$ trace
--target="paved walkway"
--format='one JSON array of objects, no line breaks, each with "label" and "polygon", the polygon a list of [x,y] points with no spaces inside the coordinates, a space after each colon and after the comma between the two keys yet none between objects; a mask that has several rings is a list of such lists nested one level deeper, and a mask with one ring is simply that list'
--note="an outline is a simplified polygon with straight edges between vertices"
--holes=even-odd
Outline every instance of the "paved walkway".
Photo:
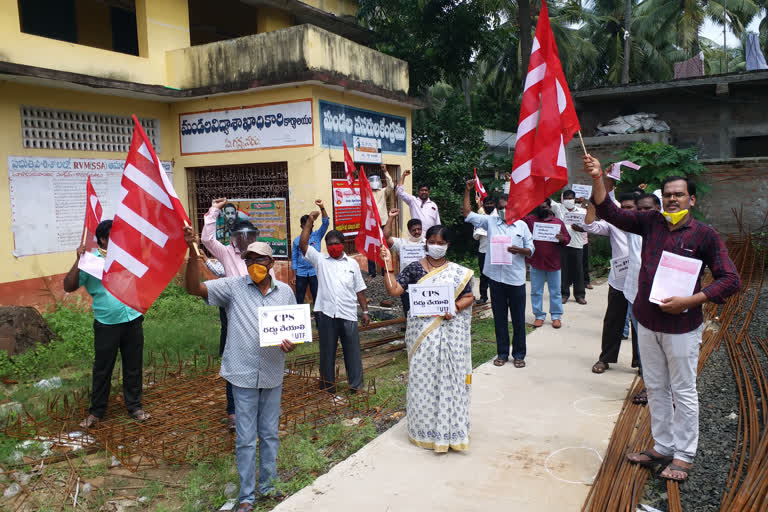
[{"label": "paved walkway", "polygon": [[[471,446],[468,452],[439,454],[416,447],[408,442],[405,419],[274,509],[279,512],[294,511],[375,512],[382,511],[579,511],[600,463],[622,403],[635,372],[629,368],[632,344],[624,341],[619,362],[603,375],[595,375],[589,370],[599,354],[602,320],[606,304],[607,284],[588,291],[586,307],[571,301],[566,304],[562,330],[554,330],[548,320],[544,327],[528,336],[526,369],[515,369],[510,363],[499,369],[488,362],[476,369],[473,380]],[[528,321],[533,321],[528,302]]]}]

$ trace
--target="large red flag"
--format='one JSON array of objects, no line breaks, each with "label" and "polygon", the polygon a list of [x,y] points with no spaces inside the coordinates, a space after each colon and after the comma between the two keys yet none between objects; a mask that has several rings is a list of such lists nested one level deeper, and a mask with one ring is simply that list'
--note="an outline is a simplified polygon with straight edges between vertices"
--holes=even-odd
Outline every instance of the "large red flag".
[{"label": "large red flag", "polygon": [[506,210],[506,222],[510,224],[526,215],[554,192],[564,187],[568,181],[565,146],[580,128],[568,86],[561,65],[555,40],[550,25],[546,1],[542,0],[542,5],[534,39],[523,95],[511,178],[508,204]]},{"label": "large red flag", "polygon": [[361,224],[355,240],[355,245],[359,253],[365,254],[368,259],[372,261],[376,261],[384,268],[385,264],[380,256],[381,247],[387,247],[381,227],[381,219],[372,192],[369,182],[361,165],[359,173],[360,192],[361,200]]},{"label": "large red flag", "polygon": [[86,189],[86,203],[84,227],[84,237],[83,242],[87,250],[89,251],[97,247],[97,241],[95,235],[97,228],[102,219],[103,210],[92,184],[90,176],[88,175]]},{"label": "large red flag", "polygon": [[348,151],[345,141],[343,141],[344,159],[346,175],[347,180],[350,186],[353,186],[355,180],[354,173],[356,169],[355,168],[354,162],[352,157]]},{"label": "large red flag", "polygon": [[140,312],[145,313],[175,275],[183,263],[187,247],[184,238],[183,227],[189,223],[189,219],[171,183],[163,169],[143,129],[134,116],[134,129],[132,142],[121,181],[120,201],[115,214],[104,268],[103,285],[119,300]]}]

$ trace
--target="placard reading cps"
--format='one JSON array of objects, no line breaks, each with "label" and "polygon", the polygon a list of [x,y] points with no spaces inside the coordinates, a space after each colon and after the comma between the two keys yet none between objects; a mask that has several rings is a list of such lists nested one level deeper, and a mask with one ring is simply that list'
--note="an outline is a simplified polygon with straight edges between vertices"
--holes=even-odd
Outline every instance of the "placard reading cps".
[{"label": "placard reading cps", "polygon": [[455,291],[453,286],[449,284],[435,285],[421,284],[412,284],[408,286],[410,302],[410,312],[411,316],[441,316],[447,313],[455,314],[455,303],[454,299]]},{"label": "placard reading cps", "polygon": [[284,339],[296,344],[312,342],[311,317],[309,303],[301,305],[277,306],[265,306],[259,308],[260,345],[263,347],[280,345]]}]

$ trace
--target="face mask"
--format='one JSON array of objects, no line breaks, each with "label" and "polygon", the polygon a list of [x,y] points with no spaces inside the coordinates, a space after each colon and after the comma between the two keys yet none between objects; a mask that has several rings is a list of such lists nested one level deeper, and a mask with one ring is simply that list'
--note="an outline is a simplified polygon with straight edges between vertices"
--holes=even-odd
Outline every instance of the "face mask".
[{"label": "face mask", "polygon": [[535,208],[535,215],[539,218],[543,219],[549,216],[549,211],[540,207]]},{"label": "face mask", "polygon": [[430,257],[434,259],[442,259],[445,255],[447,251],[448,246],[446,245],[427,244],[427,252]]},{"label": "face mask", "polygon": [[486,214],[489,214],[493,212],[494,208],[494,206],[493,205],[487,206],[483,205],[483,208]]},{"label": "face mask", "polygon": [[98,252],[99,252],[101,256],[106,257],[107,251],[106,249],[102,249],[101,247],[98,247]]},{"label": "face mask", "polygon": [[327,244],[328,253],[332,258],[337,259],[341,257],[344,251],[343,244]]},{"label": "face mask", "polygon": [[[673,225],[675,225],[681,221],[689,212],[688,207],[684,209],[677,212],[663,212],[664,217]],[[688,205],[690,205],[690,199]]]},{"label": "face mask", "polygon": [[563,202],[563,206],[567,209],[574,209],[575,207],[575,200],[573,199],[564,199]]},{"label": "face mask", "polygon": [[408,240],[410,241],[408,242],[417,243],[422,242],[422,238],[420,237],[413,237],[413,236],[409,234]]},{"label": "face mask", "polygon": [[505,209],[501,208],[503,209],[497,209],[497,214],[499,218],[504,219],[505,219]]},{"label": "face mask", "polygon": [[258,284],[264,280],[268,274],[268,270],[266,266],[254,263],[248,266],[248,272],[253,282]]}]

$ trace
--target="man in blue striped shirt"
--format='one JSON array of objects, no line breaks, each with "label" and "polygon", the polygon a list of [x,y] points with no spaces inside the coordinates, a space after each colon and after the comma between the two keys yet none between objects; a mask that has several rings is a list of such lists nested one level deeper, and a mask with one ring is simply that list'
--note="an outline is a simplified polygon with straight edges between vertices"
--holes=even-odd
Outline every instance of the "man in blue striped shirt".
[{"label": "man in blue striped shirt", "polygon": [[[309,286],[313,301],[317,301],[318,285],[318,281],[316,272],[313,266],[304,256],[299,247],[300,236],[296,236],[292,244],[291,263],[291,267],[293,271],[293,279],[292,283],[295,287],[296,302],[299,304],[304,304],[307,287]],[[314,247],[317,251],[321,251],[321,242],[327,231],[329,226],[329,217],[323,205],[322,201],[318,199],[314,202],[320,209],[322,217],[320,228],[312,232],[309,239],[309,246]],[[310,215],[303,215],[300,219],[300,223],[302,230]]]}]

